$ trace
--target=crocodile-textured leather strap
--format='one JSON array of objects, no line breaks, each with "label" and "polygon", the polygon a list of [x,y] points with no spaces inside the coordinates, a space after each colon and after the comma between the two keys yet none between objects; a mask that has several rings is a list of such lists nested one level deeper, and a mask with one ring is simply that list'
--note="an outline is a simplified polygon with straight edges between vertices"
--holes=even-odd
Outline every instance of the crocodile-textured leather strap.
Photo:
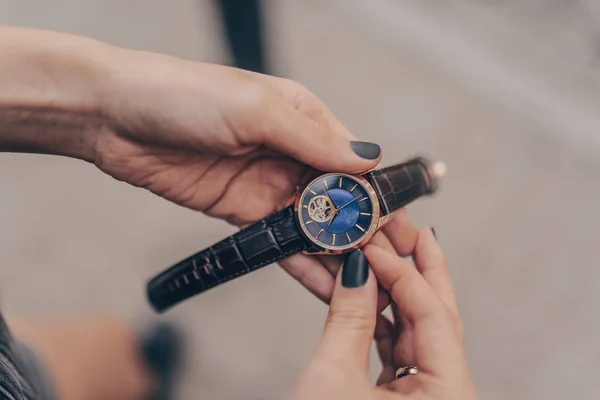
[{"label": "crocodile-textured leather strap", "polygon": [[431,194],[436,190],[437,180],[431,175],[428,162],[422,158],[416,158],[407,162],[365,174],[364,176],[374,188],[379,198],[380,206],[383,215],[387,215],[402,207],[416,199],[424,195]]},{"label": "crocodile-textured leather strap", "polygon": [[277,261],[303,250],[309,249],[312,245],[301,233],[297,224],[293,205],[271,216],[250,226],[204,250],[178,263],[154,278],[147,285],[148,298],[153,307],[160,312],[186,299],[223,283]]}]

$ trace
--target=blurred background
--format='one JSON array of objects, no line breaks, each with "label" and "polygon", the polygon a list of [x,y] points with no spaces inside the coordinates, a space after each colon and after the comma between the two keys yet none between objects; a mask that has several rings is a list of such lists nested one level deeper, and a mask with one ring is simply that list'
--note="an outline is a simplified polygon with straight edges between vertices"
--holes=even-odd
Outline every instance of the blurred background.
[{"label": "blurred background", "polygon": [[[468,353],[482,400],[600,398],[596,372],[600,369],[600,211],[600,4],[595,0],[444,1],[422,0],[278,0],[263,1],[261,14],[250,9],[250,1],[232,1],[224,12],[219,3],[206,0],[0,0],[0,24],[50,29],[90,36],[123,46],[162,52],[195,60],[238,65],[296,79],[320,96],[357,137],[382,144],[386,166],[420,153],[446,161],[450,170],[438,195],[408,207],[417,225],[434,225],[449,258],[466,327]],[[108,310],[140,323],[154,317],[144,299],[144,282],[157,271],[235,231],[233,227],[177,206],[103,175],[92,166],[68,159],[5,154],[0,157],[0,283],[2,308],[10,315],[53,315]],[[181,322],[189,339],[188,367],[182,380],[181,399],[278,399],[284,397],[318,341],[327,309],[274,265],[182,304],[161,318]],[[227,30],[223,21],[233,21],[235,29]],[[373,377],[379,369],[374,357]],[[253,33],[262,25],[262,37]]]}]

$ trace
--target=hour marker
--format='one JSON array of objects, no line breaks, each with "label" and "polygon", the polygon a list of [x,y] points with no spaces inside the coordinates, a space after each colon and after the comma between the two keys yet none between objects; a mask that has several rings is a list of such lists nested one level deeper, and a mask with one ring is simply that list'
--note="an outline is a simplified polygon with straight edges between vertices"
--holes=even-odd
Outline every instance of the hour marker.
[{"label": "hour marker", "polygon": [[326,188],[329,189],[328,186],[327,182],[325,179],[323,182]]},{"label": "hour marker", "polygon": [[354,226],[363,232],[365,232],[365,229],[361,227],[361,226],[357,224],[357,225]]},{"label": "hour marker", "polygon": [[365,216],[371,216],[372,214],[364,212],[361,212],[360,215]]},{"label": "hour marker", "polygon": [[318,239],[320,235],[324,230],[322,228],[317,234],[315,237],[317,239]]},{"label": "hour marker", "polygon": [[310,220],[306,222],[307,225],[311,223],[314,223],[312,222],[314,221]]},{"label": "hour marker", "polygon": [[332,245],[335,245],[335,240],[336,236],[337,235],[333,234],[332,243]]},{"label": "hour marker", "polygon": [[340,177],[339,182],[339,187],[342,188],[342,177]]},{"label": "hour marker", "polygon": [[305,208],[308,208],[307,205],[302,206]]},{"label": "hour marker", "polygon": [[348,233],[349,232],[346,232],[346,236],[349,242],[353,242],[352,241]]},{"label": "hour marker", "polygon": [[315,195],[317,194],[315,191],[311,190],[310,191],[311,193]]},{"label": "hour marker", "polygon": [[357,202],[361,202],[364,201],[368,199],[367,197],[364,197]]},{"label": "hour marker", "polygon": [[358,185],[359,184],[355,184],[350,191],[351,192],[353,192],[356,188]]}]

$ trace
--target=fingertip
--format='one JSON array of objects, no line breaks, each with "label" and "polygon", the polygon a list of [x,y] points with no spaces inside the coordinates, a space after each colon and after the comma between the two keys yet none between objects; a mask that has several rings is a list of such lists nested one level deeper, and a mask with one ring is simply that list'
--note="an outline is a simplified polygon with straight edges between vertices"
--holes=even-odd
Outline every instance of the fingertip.
[{"label": "fingertip", "polygon": [[377,286],[374,274],[369,267],[367,261],[361,251],[353,251],[349,256],[338,275],[333,293],[323,336],[318,352],[324,357],[345,360],[351,364],[358,365],[364,364],[367,370],[371,342],[373,337],[376,323],[377,291]]},{"label": "fingertip", "polygon": [[384,289],[389,290],[394,281],[397,274],[403,269],[410,266],[406,261],[394,254],[376,245],[368,244],[362,249],[378,281]]},{"label": "fingertip", "polygon": [[370,239],[369,244],[385,249],[390,252],[395,251],[394,247],[390,240],[389,239],[383,231],[379,231]]},{"label": "fingertip", "polygon": [[323,136],[325,144],[319,148],[319,152],[326,152],[316,161],[321,164],[317,168],[324,171],[330,172],[339,172],[353,174],[360,174],[374,169],[379,165],[382,155],[380,146],[374,143],[348,140],[345,136],[333,131],[328,131],[318,136]]},{"label": "fingertip", "polygon": [[458,315],[458,307],[448,264],[444,253],[439,245],[431,228],[423,228],[420,230],[419,241],[414,254],[415,265],[418,270],[437,296],[452,310]]},{"label": "fingertip", "polygon": [[437,241],[435,234],[433,232],[431,227],[420,227],[417,232],[418,232],[418,240],[417,244],[421,244],[422,245],[424,244],[431,245],[431,243]]},{"label": "fingertip", "polygon": [[440,246],[435,233],[432,227],[423,227],[419,229],[417,242],[415,248],[415,258],[419,258],[425,255],[427,258],[434,257],[438,258],[443,257],[443,252]]},{"label": "fingertip", "polygon": [[377,258],[373,257],[376,256],[378,250],[385,251],[383,250],[385,249],[378,244],[370,243],[369,243],[364,246],[361,249],[369,261],[372,267],[372,263],[371,259],[375,260]]},{"label": "fingertip", "polygon": [[379,160],[381,156],[381,148],[378,144],[370,142],[358,141],[350,141],[350,146],[356,155],[364,159],[373,161],[374,160]]},{"label": "fingertip", "polygon": [[[318,170],[326,172],[336,172],[354,174],[362,173],[375,168],[379,163],[381,156],[381,150],[378,145],[352,141],[337,129],[332,128],[329,124],[316,121],[294,110],[287,110],[285,116],[281,115],[275,129],[269,129],[263,141],[268,146],[298,160]],[[363,143],[360,145],[352,145],[352,143]]]},{"label": "fingertip", "polygon": [[382,155],[380,146],[374,143],[358,141],[351,141],[339,135],[332,133],[334,135],[340,140],[346,142],[342,145],[340,142],[340,149],[343,149],[343,156],[337,161],[343,164],[336,172],[340,172],[354,174],[360,174],[375,169],[380,163]]},{"label": "fingertip", "polygon": [[403,208],[394,212],[393,219],[384,226],[382,230],[388,237],[397,253],[402,257],[410,256],[414,251],[418,240],[419,234],[417,230],[414,226],[410,217],[406,209]]},{"label": "fingertip", "polygon": [[373,264],[377,264],[378,260],[377,258],[378,254],[385,253],[391,253],[379,245],[377,244],[376,244],[369,243],[364,246],[361,249],[369,261],[369,262],[372,268]]},{"label": "fingertip", "polygon": [[431,226],[427,226],[429,227],[423,227],[419,228],[418,233],[422,236],[426,238],[430,241],[433,240],[433,241],[437,241],[437,235],[434,228]]},{"label": "fingertip", "polygon": [[343,287],[350,288],[357,288],[365,285],[370,277],[371,273],[368,261],[364,254],[361,250],[354,250],[346,256],[346,258],[342,267],[342,274],[341,281]]},{"label": "fingertip", "polygon": [[391,249],[387,249],[381,245],[372,243],[368,243],[361,249],[369,261],[372,268],[374,263],[379,263],[379,256],[389,258],[399,258]]}]

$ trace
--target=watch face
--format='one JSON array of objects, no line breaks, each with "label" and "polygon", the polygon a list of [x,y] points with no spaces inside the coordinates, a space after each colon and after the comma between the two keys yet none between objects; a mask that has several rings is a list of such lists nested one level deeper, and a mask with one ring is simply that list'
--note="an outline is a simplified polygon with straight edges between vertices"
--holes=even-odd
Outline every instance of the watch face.
[{"label": "watch face", "polygon": [[328,250],[346,250],[356,245],[369,235],[373,235],[379,216],[379,206],[377,198],[373,191],[363,178],[344,174],[325,174],[312,181],[306,188],[302,194],[297,205],[299,221],[304,234],[317,245]]}]

